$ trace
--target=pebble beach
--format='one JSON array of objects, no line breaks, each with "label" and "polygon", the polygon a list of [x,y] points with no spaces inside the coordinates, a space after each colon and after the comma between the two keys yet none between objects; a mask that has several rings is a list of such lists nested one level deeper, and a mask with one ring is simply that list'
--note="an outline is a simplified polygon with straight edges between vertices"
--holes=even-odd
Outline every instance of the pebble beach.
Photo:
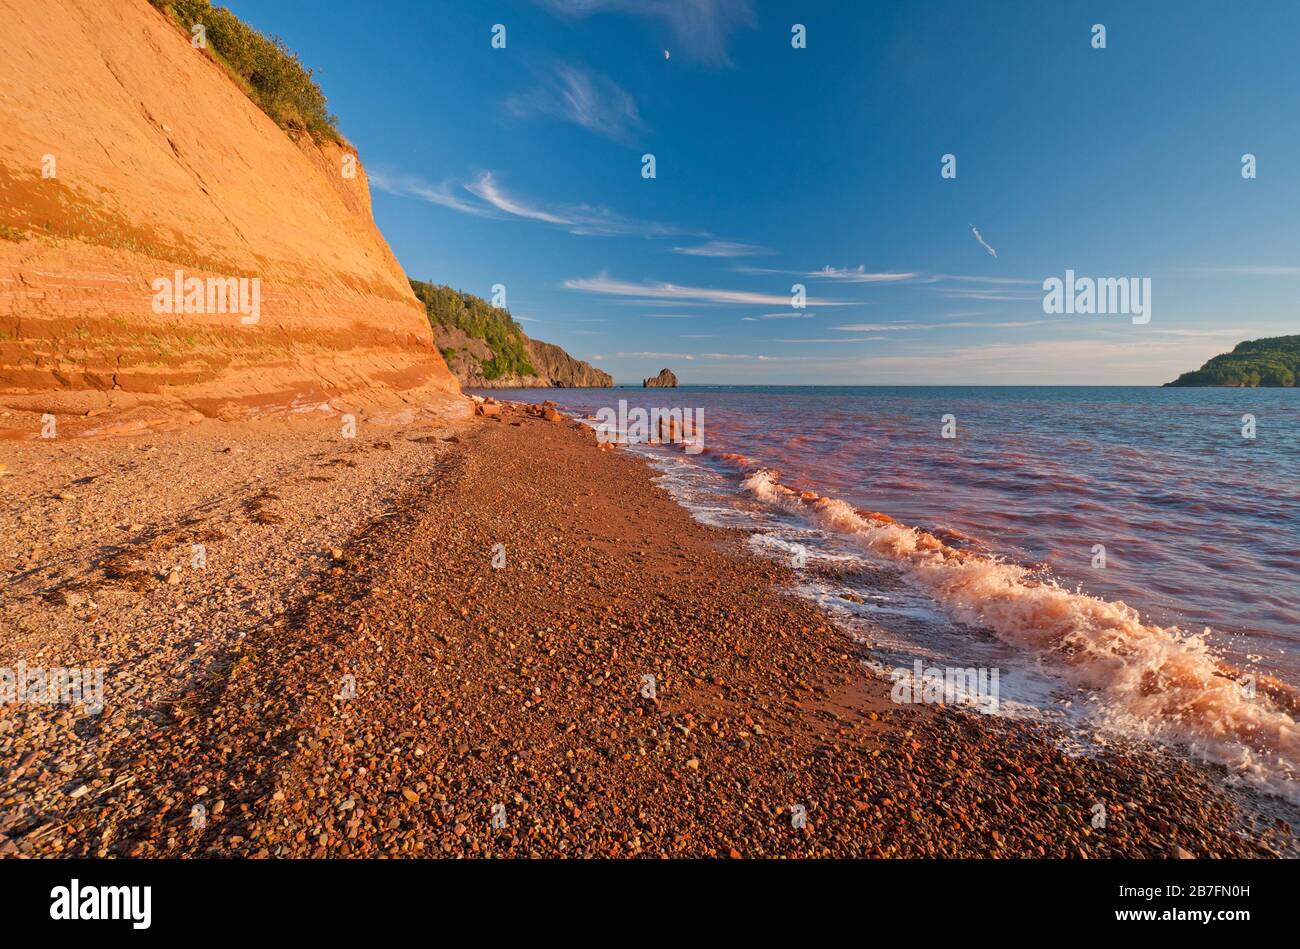
[{"label": "pebble beach", "polygon": [[103,705],[16,702],[0,705],[0,854],[7,856],[208,857],[1264,857],[1288,853],[1294,840],[1284,820],[1268,821],[1224,793],[1207,767],[1142,746],[1078,754],[1047,724],[980,715],[969,708],[891,703],[889,681],[871,672],[872,652],[791,590],[791,570],[747,551],[744,532],[699,524],[656,483],[646,463],[624,450],[600,451],[590,428],[556,413],[502,402],[468,422],[429,417],[357,427],[355,438],[340,438],[337,421],[221,426],[108,440],[9,443],[4,516],[5,624],[0,666],[103,668]]}]

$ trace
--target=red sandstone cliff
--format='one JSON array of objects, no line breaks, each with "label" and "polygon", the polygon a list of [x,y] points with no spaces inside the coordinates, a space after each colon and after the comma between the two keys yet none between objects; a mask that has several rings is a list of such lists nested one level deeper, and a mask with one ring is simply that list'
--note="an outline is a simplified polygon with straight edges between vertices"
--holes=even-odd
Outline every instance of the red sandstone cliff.
[{"label": "red sandstone cliff", "polygon": [[[60,415],[60,431],[130,426],[204,416],[235,418],[268,410],[315,405],[459,410],[457,384],[436,348],[428,322],[399,265],[373,222],[365,171],[345,176],[348,150],[281,129],[252,102],[222,67],[191,46],[186,35],[144,0],[0,0],[0,275],[0,432],[33,434],[33,412]],[[156,281],[179,271],[186,277],[260,278],[260,312],[255,324],[234,313],[155,312]]]}]

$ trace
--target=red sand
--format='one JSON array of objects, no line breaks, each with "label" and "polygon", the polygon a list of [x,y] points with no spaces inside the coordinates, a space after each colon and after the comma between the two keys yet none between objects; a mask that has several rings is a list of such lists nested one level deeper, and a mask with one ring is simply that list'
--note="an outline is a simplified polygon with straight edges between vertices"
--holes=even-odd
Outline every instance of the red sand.
[{"label": "red sand", "polygon": [[[224,511],[209,556],[257,602],[278,601],[284,611],[250,616],[239,596],[217,605],[191,574],[169,586],[160,568],[126,582],[74,563],[77,544],[64,544],[63,574],[84,569],[91,596],[117,603],[86,617],[50,596],[67,578],[24,573],[23,635],[0,659],[95,664],[96,649],[112,654],[104,716],[56,707],[0,707],[0,812],[0,849],[27,854],[186,855],[958,856],[1265,855],[1285,845],[1244,827],[1243,816],[1196,766],[1131,750],[1083,758],[1062,754],[1050,729],[951,709],[891,705],[886,684],[863,669],[871,654],[784,587],[793,578],[782,566],[744,556],[742,535],[699,525],[652,483],[643,464],[623,451],[597,451],[592,432],[570,421],[550,422],[506,405],[501,420],[480,418],[449,442],[446,430],[364,428],[348,446],[321,431],[313,458],[284,434],[246,435],[236,444],[280,466],[244,488],[215,484],[209,502]],[[311,509],[346,513],[355,525],[346,539],[318,537],[312,550],[292,544],[320,518]],[[213,646],[173,676],[184,643],[164,635],[158,609]],[[171,436],[159,442],[169,470],[198,464],[194,439]],[[97,481],[80,486],[75,453],[59,468],[79,503],[94,505]],[[103,488],[117,503],[146,484],[151,471],[136,470]],[[139,452],[124,442],[94,446],[104,464]],[[359,487],[383,484],[372,503],[357,504]],[[1092,827],[1097,802],[1106,807],[1106,828]],[[132,675],[137,686],[128,697],[114,690]]]}]

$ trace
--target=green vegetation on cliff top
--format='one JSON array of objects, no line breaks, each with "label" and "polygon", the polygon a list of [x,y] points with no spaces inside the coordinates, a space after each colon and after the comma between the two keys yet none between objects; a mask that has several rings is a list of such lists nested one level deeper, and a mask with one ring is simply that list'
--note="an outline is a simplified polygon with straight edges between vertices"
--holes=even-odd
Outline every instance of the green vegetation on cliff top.
[{"label": "green vegetation on cliff top", "polygon": [[430,282],[410,280],[413,291],[424,306],[431,325],[442,325],[461,329],[470,337],[483,340],[493,352],[493,357],[479,364],[483,377],[488,380],[494,380],[504,375],[536,375],[535,370],[530,360],[523,331],[506,310],[497,308],[479,297]]},{"label": "green vegetation on cliff top", "polygon": [[212,6],[209,0],[149,0],[153,6],[170,15],[193,37],[195,25],[203,25],[207,51],[237,79],[250,97],[282,128],[305,128],[317,142],[327,140],[342,144],[336,118],[328,112],[325,96],[297,55],[278,38],[266,36],[248,26],[226,8]]},{"label": "green vegetation on cliff top", "polygon": [[1291,335],[1241,342],[1230,352],[1213,357],[1198,370],[1184,373],[1167,386],[1285,387],[1294,387],[1300,372],[1300,335]]}]

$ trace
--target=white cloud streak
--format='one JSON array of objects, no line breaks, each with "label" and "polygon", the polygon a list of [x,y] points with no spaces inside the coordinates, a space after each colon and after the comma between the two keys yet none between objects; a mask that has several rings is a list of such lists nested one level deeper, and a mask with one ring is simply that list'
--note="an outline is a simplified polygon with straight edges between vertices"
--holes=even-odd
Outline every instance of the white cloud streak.
[{"label": "white cloud streak", "polygon": [[1192,273],[1241,276],[1300,276],[1300,266],[1256,265],[1247,265],[1212,268],[1199,268],[1188,271]]},{"label": "white cloud streak", "polygon": [[634,236],[648,239],[706,235],[690,234],[670,225],[627,218],[607,208],[585,204],[545,206],[514,195],[505,190],[491,171],[482,172],[473,180],[456,185],[450,181],[434,186],[413,176],[376,171],[370,174],[371,183],[379,190],[402,197],[414,198],[463,213],[491,219],[532,221],[562,228],[572,234],[586,236]]},{"label": "white cloud streak", "polygon": [[899,322],[895,323],[858,323],[838,325],[830,328],[837,331],[850,332],[872,332],[967,328],[984,328],[991,329],[1022,328],[1063,322],[1060,320],[1036,320],[1032,321],[998,322],[963,321],[942,323]]},{"label": "white cloud streak", "polygon": [[872,341],[883,341],[890,338],[881,336],[867,336],[861,337],[819,338],[796,339],[792,338],[776,339],[770,339],[766,341],[785,344],[835,344]]},{"label": "white cloud streak", "polygon": [[853,283],[890,283],[911,280],[921,275],[914,272],[905,273],[887,272],[867,272],[863,264],[854,269],[844,268],[833,268],[828,265],[819,270],[805,275],[809,278],[835,280]]},{"label": "white cloud streak", "polygon": [[709,241],[701,245],[673,248],[674,253],[691,256],[715,258],[730,258],[765,255],[775,253],[770,249],[756,245],[736,242],[720,241]]},{"label": "white cloud streak", "polygon": [[524,118],[545,115],[573,123],[594,133],[621,143],[627,143],[645,128],[632,96],[608,77],[581,66],[561,63],[554,66],[552,73],[541,79],[537,87],[530,92],[509,97],[505,106],[513,115]]},{"label": "white cloud streak", "polygon": [[572,226],[575,222],[575,218],[562,216],[528,206],[506,195],[497,185],[491,172],[484,172],[477,180],[464,186],[466,190],[503,213],[510,216],[565,226]]},{"label": "white cloud streak", "polygon": [[828,265],[817,271],[787,270],[740,265],[733,268],[733,272],[751,275],[782,275],[799,277],[809,279],[838,281],[853,283],[893,283],[909,281],[925,276],[918,272],[867,272],[864,265],[853,268],[834,268]]},{"label": "white cloud streak", "polygon": [[764,355],[729,353],[691,353],[669,352],[653,352],[641,351],[639,352],[620,352],[592,357],[596,359],[619,358],[645,358],[693,361],[697,359],[711,361],[748,360],[765,361],[774,358]]},{"label": "white cloud streak", "polygon": [[[786,295],[683,286],[667,283],[636,284],[617,280],[603,274],[590,278],[572,278],[564,281],[563,286],[567,289],[612,296],[634,296],[639,298],[670,300],[680,303],[772,306],[789,305],[791,297]],[[809,298],[805,301],[811,306],[843,306],[856,305],[856,301],[835,301]]]}]

